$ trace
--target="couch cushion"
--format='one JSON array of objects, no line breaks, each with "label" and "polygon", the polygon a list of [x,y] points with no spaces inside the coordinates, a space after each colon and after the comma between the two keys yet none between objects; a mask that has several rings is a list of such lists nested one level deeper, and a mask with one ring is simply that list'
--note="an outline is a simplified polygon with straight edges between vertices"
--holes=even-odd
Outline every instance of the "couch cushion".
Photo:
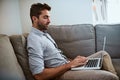
[{"label": "couch cushion", "polygon": [[120,58],[120,24],[115,24],[109,25],[105,24],[107,25],[97,25],[95,26],[96,34],[96,40],[97,46],[96,44],[97,50],[97,51],[102,50],[103,42],[103,37],[106,36],[106,45],[105,50],[109,53],[112,58]]},{"label": "couch cushion", "polygon": [[26,38],[22,35],[12,35],[11,37],[10,35],[10,40],[13,46],[15,53],[17,57],[18,61],[20,64],[22,68],[24,73],[27,80],[34,80],[34,79],[29,68],[28,58],[27,49],[26,51],[26,46],[27,42],[26,44]]},{"label": "couch cushion", "polygon": [[25,80],[25,78],[22,70],[20,66],[17,61],[15,54],[13,50],[13,48],[9,40],[9,37],[5,35],[0,34],[0,80]]},{"label": "couch cushion", "polygon": [[58,45],[58,47],[62,50],[63,50],[64,53],[67,57],[72,58],[77,57],[75,56],[80,55],[87,56],[93,54],[95,51],[95,39],[94,30],[93,26],[88,24],[89,25],[85,24],[80,24],[76,25],[53,25],[49,26],[48,33],[51,34],[51,35],[54,39]]}]

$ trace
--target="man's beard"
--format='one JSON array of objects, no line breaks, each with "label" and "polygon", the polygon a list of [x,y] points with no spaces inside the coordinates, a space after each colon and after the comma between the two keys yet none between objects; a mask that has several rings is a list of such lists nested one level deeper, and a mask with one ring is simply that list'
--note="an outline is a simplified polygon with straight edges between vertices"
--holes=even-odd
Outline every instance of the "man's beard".
[{"label": "man's beard", "polygon": [[49,25],[43,25],[38,23],[38,26],[39,30],[43,30],[41,31],[47,30],[48,26]]}]

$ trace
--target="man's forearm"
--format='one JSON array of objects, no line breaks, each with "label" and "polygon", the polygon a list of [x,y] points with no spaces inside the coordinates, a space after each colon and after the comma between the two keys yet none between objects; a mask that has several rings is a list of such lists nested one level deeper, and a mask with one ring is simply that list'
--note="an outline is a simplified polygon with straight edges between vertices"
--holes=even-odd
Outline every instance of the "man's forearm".
[{"label": "man's forearm", "polygon": [[62,65],[58,67],[52,68],[45,68],[42,73],[34,75],[35,79],[38,80],[49,80],[57,77],[61,75],[70,69],[72,68],[70,67],[76,67],[77,66],[86,64],[87,58],[82,56],[77,56],[75,59],[66,64]]},{"label": "man's forearm", "polygon": [[61,66],[53,68],[45,68],[42,73],[34,75],[35,79],[38,80],[47,80],[55,78],[61,75],[67,71],[71,68],[70,64],[68,63],[69,64],[65,64]]}]

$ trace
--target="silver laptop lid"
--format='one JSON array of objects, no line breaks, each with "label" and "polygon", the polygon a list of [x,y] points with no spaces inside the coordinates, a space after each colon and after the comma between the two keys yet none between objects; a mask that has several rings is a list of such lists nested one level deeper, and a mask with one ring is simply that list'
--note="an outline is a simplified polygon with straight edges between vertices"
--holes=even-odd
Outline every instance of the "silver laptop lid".
[{"label": "silver laptop lid", "polygon": [[104,36],[103,47],[103,49],[101,50],[105,51],[106,41],[106,36]]}]

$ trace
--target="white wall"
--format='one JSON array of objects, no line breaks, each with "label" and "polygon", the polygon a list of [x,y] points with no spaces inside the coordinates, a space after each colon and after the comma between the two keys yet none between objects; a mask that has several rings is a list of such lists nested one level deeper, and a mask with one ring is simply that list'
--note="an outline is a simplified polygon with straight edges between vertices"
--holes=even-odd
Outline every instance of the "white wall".
[{"label": "white wall", "polygon": [[92,18],[92,9],[91,11],[92,1],[90,0],[0,0],[0,33],[10,35],[14,34],[18,34],[25,33],[30,31],[32,25],[31,22],[29,14],[31,13],[29,13],[31,5],[31,4],[39,2],[43,3],[47,3],[48,4],[52,7],[51,14],[51,24],[53,25],[57,25],[74,24],[80,24],[91,23],[91,25],[93,21]]},{"label": "white wall", "polygon": [[114,24],[119,23],[120,25],[120,0],[107,0],[107,23],[109,23],[113,24],[114,22]]},{"label": "white wall", "polygon": [[23,33],[28,32],[30,31],[32,23],[31,25],[31,21],[29,16],[29,12],[31,4],[39,2],[43,3],[47,3],[48,4],[52,7],[51,14],[51,24],[61,25],[68,24],[78,24],[91,23],[91,25],[93,21],[92,20],[92,12],[91,8],[92,2],[91,0],[19,0],[20,6],[20,13],[22,25]]},{"label": "white wall", "polygon": [[[48,4],[52,7],[51,14],[51,24],[54,25],[54,24],[57,25],[74,24],[89,24],[87,23],[93,24],[94,20],[93,22],[92,7],[92,0],[0,0],[0,34],[8,34],[6,35],[18,34],[25,33],[30,31],[32,25],[31,22],[29,14],[31,13],[29,13],[31,5],[31,4],[39,2],[43,3],[47,3]],[[119,17],[120,11],[120,0],[107,0],[107,22],[105,23],[120,23],[120,15]]]},{"label": "white wall", "polygon": [[9,35],[16,34],[21,34],[22,32],[20,18],[19,9],[19,5],[18,0],[0,0],[0,34],[5,34]]}]

